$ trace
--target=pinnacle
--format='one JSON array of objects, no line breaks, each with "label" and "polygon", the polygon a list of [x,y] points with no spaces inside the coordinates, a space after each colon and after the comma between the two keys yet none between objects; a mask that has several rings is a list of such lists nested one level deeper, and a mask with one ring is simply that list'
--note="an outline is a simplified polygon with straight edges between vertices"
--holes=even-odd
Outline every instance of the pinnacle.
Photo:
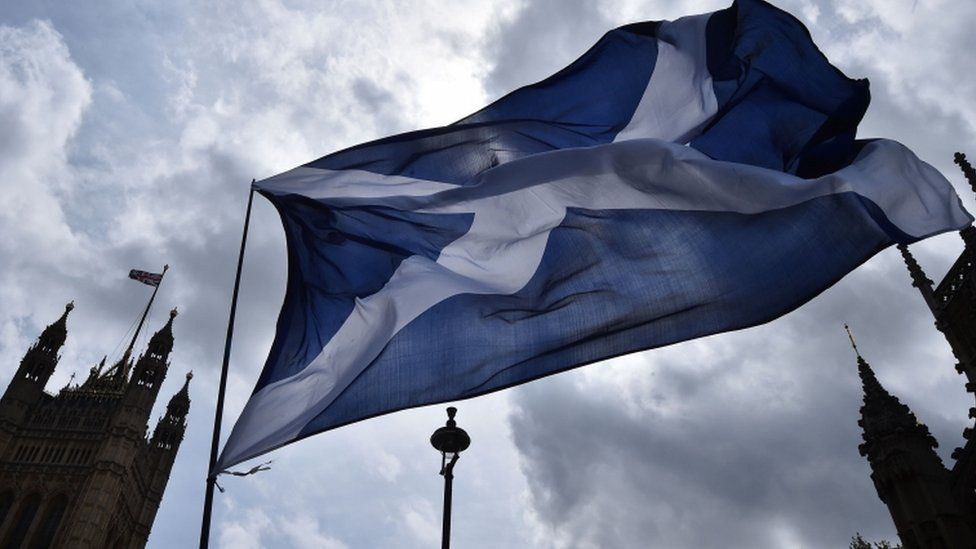
[{"label": "pinnacle", "polygon": [[65,305],[64,313],[53,323],[46,327],[40,336],[38,342],[40,346],[50,350],[55,351],[63,345],[67,336],[67,329],[66,322],[68,314],[74,309],[74,302],[72,301]]},{"label": "pinnacle", "polygon": [[913,281],[913,286],[921,289],[926,288],[931,288],[933,281],[928,278],[915,258],[909,249],[907,245],[898,243],[897,247],[902,255]]},{"label": "pinnacle", "polygon": [[965,154],[957,151],[954,155],[954,162],[959,166],[970,185],[976,193],[976,171],[967,159]]},{"label": "pinnacle", "polygon": [[166,357],[172,349],[174,340],[172,330],[173,322],[178,313],[175,307],[170,313],[167,323],[157,332],[152,337],[148,345],[148,353]]},{"label": "pinnacle", "polygon": [[173,417],[185,418],[188,413],[190,405],[190,401],[188,393],[188,385],[193,376],[192,371],[187,373],[185,382],[181,389],[171,398],[167,406],[167,415]]},{"label": "pinnacle", "polygon": [[869,452],[873,442],[894,435],[916,435],[924,437],[933,447],[938,445],[924,425],[920,424],[911,410],[896,397],[890,394],[880,383],[871,367],[862,357],[858,356],[858,371],[862,382],[864,395],[859,424],[862,428],[865,442],[862,446],[862,452]]},{"label": "pinnacle", "polygon": [[859,376],[862,381],[862,385],[865,395],[865,401],[866,405],[869,398],[885,398],[883,397],[893,398],[880,383],[869,364],[859,354],[857,358]]}]

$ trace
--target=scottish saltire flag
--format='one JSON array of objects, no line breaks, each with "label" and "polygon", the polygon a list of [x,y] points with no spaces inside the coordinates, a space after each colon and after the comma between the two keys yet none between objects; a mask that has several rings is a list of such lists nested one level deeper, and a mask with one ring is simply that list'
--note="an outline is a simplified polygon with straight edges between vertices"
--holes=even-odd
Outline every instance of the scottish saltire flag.
[{"label": "scottish saltire flag", "polygon": [[869,102],[868,82],[847,78],[822,55],[799,20],[759,0],[739,0],[726,10],[668,21],[633,24],[610,31],[577,61],[548,79],[516,91],[452,125],[395,136],[343,150],[255,184],[279,211],[288,241],[289,280],[273,346],[257,385],[223,451],[217,471],[311,434],[395,410],[476,396],[609,357],[769,321],[803,304],[886,246],[964,227],[971,221],[946,179],[895,141],[855,141],[856,128]]}]

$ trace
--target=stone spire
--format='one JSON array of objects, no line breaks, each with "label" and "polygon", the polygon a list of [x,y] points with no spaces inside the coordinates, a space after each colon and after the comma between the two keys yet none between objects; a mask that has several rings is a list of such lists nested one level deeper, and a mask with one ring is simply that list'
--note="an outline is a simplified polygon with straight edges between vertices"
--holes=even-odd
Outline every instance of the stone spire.
[{"label": "stone spire", "polygon": [[173,308],[170,312],[168,321],[164,327],[154,334],[149,343],[147,349],[146,354],[151,356],[158,357],[164,360],[168,357],[173,347],[174,340],[172,330],[173,322],[178,313],[177,309]]},{"label": "stone spire", "polygon": [[937,310],[937,305],[933,288],[933,281],[928,278],[919,264],[910,251],[907,245],[899,243],[897,246],[907,267],[912,280],[912,285],[918,289],[931,312],[935,314]]},{"label": "stone spire", "polygon": [[[190,401],[188,393],[188,385],[193,376],[192,372],[189,372],[182,388],[169,401],[165,415],[159,420],[153,434],[151,444],[154,448],[173,452],[173,458],[183,438],[186,425],[186,419],[190,406]],[[166,467],[171,466],[172,461],[166,463]]]},{"label": "stone spire", "polygon": [[[107,547],[144,548],[163,496],[187,425],[189,400],[187,384],[171,400],[155,427],[148,421],[169,367],[168,356],[173,349],[173,317],[156,319],[161,329],[150,344],[151,352],[144,352],[136,362],[132,380],[107,369],[105,357],[91,367],[87,380],[79,386],[74,374],[68,384],[53,394],[44,391],[67,340],[66,318],[73,307],[70,303],[57,321],[39,331],[0,399],[0,507],[9,507],[6,523],[0,525],[1,546],[96,548]],[[147,429],[155,429],[152,437],[146,441]]]},{"label": "stone spire", "polygon": [[45,328],[34,345],[29,349],[23,358],[19,367],[17,377],[36,382],[42,389],[53,372],[59,359],[58,352],[65,342],[67,334],[66,320],[68,315],[74,308],[74,304],[70,302],[65,307],[64,312],[58,320]]},{"label": "stone spire", "polygon": [[976,169],[973,168],[968,160],[967,161],[966,155],[960,152],[956,152],[954,155],[954,161],[960,168],[974,192],[976,192]]},{"label": "stone spire", "polygon": [[937,442],[929,432],[927,427],[919,423],[909,408],[892,395],[881,385],[867,361],[861,356],[849,326],[845,324],[844,327],[857,358],[858,372],[862,382],[863,394],[863,404],[861,408],[861,418],[857,423],[863,430],[862,437],[864,441],[859,447],[860,454],[873,461],[876,456],[872,456],[873,444],[894,435],[918,435],[933,447],[937,447]]},{"label": "stone spire", "polygon": [[938,443],[925,425],[919,423],[916,417],[907,406],[901,403],[898,398],[892,395],[880,384],[869,364],[858,354],[857,359],[859,375],[861,379],[864,394],[860,420],[858,424],[863,430],[862,437],[864,441],[859,447],[860,454],[871,459],[875,445],[886,438],[898,435],[916,436],[923,440],[932,448],[938,447]]},{"label": "stone spire", "polygon": [[153,335],[149,342],[145,353],[140,356],[133,370],[127,397],[131,403],[140,409],[143,415],[139,417],[139,421],[143,421],[148,418],[168,370],[168,359],[174,343],[173,330],[173,323],[178,311],[174,308],[170,313],[167,323]]},{"label": "stone spire", "polygon": [[189,383],[193,377],[192,371],[186,374],[185,382],[180,391],[173,395],[168,404],[166,415],[171,418],[184,420],[189,412],[190,402],[188,391],[188,387]]},{"label": "stone spire", "polygon": [[57,352],[63,345],[66,339],[67,333],[66,320],[68,315],[74,308],[73,301],[66,304],[64,312],[58,320],[51,324],[43,331],[38,340],[37,347],[53,352]]},{"label": "stone spire", "polygon": [[976,547],[976,536],[968,523],[967,514],[954,494],[950,474],[935,451],[938,444],[925,425],[919,423],[910,409],[887,391],[879,382],[870,366],[860,355],[851,336],[851,342],[857,355],[858,370],[864,393],[859,424],[863,430],[863,442],[859,447],[860,454],[867,458],[872,471],[871,476],[880,499],[888,508],[904,547]]}]

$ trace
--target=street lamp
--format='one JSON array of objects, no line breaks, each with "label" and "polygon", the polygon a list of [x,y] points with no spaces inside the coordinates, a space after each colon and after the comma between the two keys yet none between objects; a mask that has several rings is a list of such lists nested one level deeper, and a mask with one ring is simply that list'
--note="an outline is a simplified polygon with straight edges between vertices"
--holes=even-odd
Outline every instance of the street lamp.
[{"label": "street lamp", "polygon": [[460,453],[469,447],[471,440],[469,436],[464,430],[457,426],[454,418],[457,411],[456,407],[447,407],[448,419],[445,426],[437,429],[430,438],[431,445],[442,454],[442,461],[440,473],[445,480],[442,545],[442,549],[449,549],[450,545],[451,506],[452,494],[453,469],[458,459]]}]

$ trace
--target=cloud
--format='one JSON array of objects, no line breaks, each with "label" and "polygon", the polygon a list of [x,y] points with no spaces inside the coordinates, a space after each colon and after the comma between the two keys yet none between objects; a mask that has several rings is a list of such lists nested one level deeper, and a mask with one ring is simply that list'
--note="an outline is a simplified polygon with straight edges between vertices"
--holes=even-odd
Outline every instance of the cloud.
[{"label": "cloud", "polygon": [[[612,361],[516,390],[516,411],[509,419],[530,489],[531,514],[536,524],[537,546],[557,548],[630,547],[636,544],[669,547],[832,547],[845,545],[856,530],[877,539],[895,537],[886,510],[876,497],[866,461],[856,453],[861,434],[856,424],[861,397],[854,362],[840,323],[847,320],[855,326],[863,351],[891,390],[899,393],[948,444],[959,440],[967,401],[940,335],[927,324],[906,276],[894,265],[890,284],[876,273],[858,272],[801,310],[768,325]],[[928,380],[918,385],[916,364],[932,364]],[[887,308],[873,302],[877,299],[889,302]],[[894,321],[880,324],[876,316]]]},{"label": "cloud", "polygon": [[402,472],[403,468],[401,461],[394,455],[385,451],[380,451],[373,455],[370,462],[374,467],[374,473],[388,482],[395,482]]},{"label": "cloud", "polygon": [[348,549],[345,544],[321,531],[319,523],[315,518],[307,514],[300,514],[284,521],[281,529],[286,538],[291,542],[291,546],[297,549]]},{"label": "cloud", "polygon": [[[195,370],[189,426],[149,546],[182,547],[196,543],[196,528],[173,528],[199,520],[218,370],[248,182],[370,138],[453,121],[518,86],[543,78],[576,58],[609,28],[635,20],[668,18],[725,7],[728,0],[591,2],[329,3],[268,0],[254,3],[170,3],[164,8],[121,1],[89,6],[7,3],[0,11],[0,152],[0,265],[0,383],[5,381],[32,339],[75,298],[64,356],[49,390],[127,342],[126,331],[148,299],[147,289],[124,278],[129,269],[172,266],[158,298],[157,311],[180,305],[170,377],[161,394],[160,407],[182,382],[182,371]],[[475,440],[459,465],[455,486],[455,544],[472,547],[699,547],[844,547],[855,530],[875,539],[895,537],[886,513],[869,482],[867,463],[857,454],[859,386],[841,324],[849,321],[883,383],[907,402],[942,442],[942,459],[958,444],[970,400],[952,366],[953,360],[910,284],[896,252],[886,251],[805,308],[767,326],[696,341],[585,368],[461,405],[459,418]],[[303,547],[306,542],[335,547],[427,547],[436,541],[442,486],[428,434],[445,420],[439,407],[406,412],[347,427],[277,451],[272,471],[244,479],[227,479],[215,513],[214,537],[225,547]],[[972,50],[972,7],[941,2],[871,2],[783,0],[780,5],[805,18],[819,44],[849,75],[872,77],[874,101],[862,134],[898,137],[950,175],[954,148],[976,150],[972,127],[974,75],[959,68],[960,52]],[[256,197],[247,252],[224,426],[224,435],[249,394],[269,346],[286,274],[283,236],[274,210]],[[945,271],[962,245],[953,234],[912,246],[933,279]],[[968,206],[976,202],[956,175],[952,175]],[[151,334],[165,316],[155,311],[147,325]]]},{"label": "cloud", "polygon": [[0,26],[0,124],[4,129],[0,141],[0,191],[5,195],[0,216],[0,231],[7,235],[24,233],[21,238],[4,238],[0,248],[7,266],[21,268],[31,250],[53,248],[71,258],[80,242],[67,224],[59,202],[59,193],[70,187],[71,174],[67,170],[68,147],[91,100],[91,86],[78,66],[74,64],[60,34],[47,22],[35,21],[24,28]]},{"label": "cloud", "polygon": [[441,541],[441,527],[439,514],[429,502],[421,500],[404,506],[402,511],[403,517],[402,522],[409,536],[415,539],[419,546],[435,546]]},{"label": "cloud", "polygon": [[263,536],[271,530],[271,521],[267,514],[260,510],[250,509],[243,513],[242,520],[228,521],[221,530],[219,536],[219,543],[221,548],[234,549],[259,549],[266,546],[262,544]]},{"label": "cloud", "polygon": [[486,55],[495,61],[484,83],[493,96],[497,97],[514,89],[543,79],[574,60],[611,27],[597,3],[580,0],[567,1],[553,0],[542,0],[509,7],[507,11],[500,14],[499,20],[493,28],[492,35],[486,42]]},{"label": "cloud", "polygon": [[[976,108],[969,99],[976,91],[976,81],[958,65],[958,52],[971,50],[976,44],[976,39],[970,31],[970,23],[976,16],[976,5],[939,2],[918,2],[910,0],[854,2],[847,0],[837,0],[824,5],[822,22],[818,29],[825,38],[819,41],[831,59],[855,74],[872,79],[874,98],[905,112],[902,117],[919,117],[944,132],[942,137],[963,138],[970,146],[976,136]],[[876,108],[869,111],[868,122],[879,117]],[[946,132],[954,122],[962,125],[958,130]]]},{"label": "cloud", "polygon": [[[4,160],[2,167],[6,176],[41,180],[58,174],[58,169],[64,167],[67,154],[66,145],[77,130],[83,113],[90,103],[91,86],[80,69],[71,59],[62,37],[48,21],[35,21],[24,27],[0,26],[0,91],[0,112],[5,130],[0,143],[0,156]],[[14,185],[5,177],[4,185]]]},{"label": "cloud", "polygon": [[276,547],[294,549],[348,549],[347,545],[329,535],[321,530],[318,520],[306,513],[290,513],[283,517],[274,517],[261,508],[238,508],[236,504],[230,504],[236,514],[235,519],[223,522],[219,531],[219,547],[229,549],[259,549],[267,547]]},{"label": "cloud", "polygon": [[[0,322],[0,360],[14,364],[30,339],[21,331],[26,327],[36,328],[45,324],[31,320],[36,306],[22,281],[45,275],[63,281],[71,277],[71,271],[87,259],[88,244],[67,222],[60,200],[76,179],[68,169],[68,159],[73,138],[91,101],[92,87],[80,68],[73,62],[61,35],[47,21],[34,21],[21,27],[0,25],[0,141],[0,190],[5,198],[0,203],[0,234],[5,235],[0,244],[0,304],[6,315]],[[59,256],[60,263],[52,266],[43,256]],[[48,314],[60,310],[60,306],[49,303]],[[68,299],[58,298],[62,305]]]},{"label": "cloud", "polygon": [[[943,443],[939,453],[950,467],[949,451],[958,444],[971,400],[953,369],[954,360],[911,284],[897,253],[890,249],[799,310],[766,326],[681,344],[588,367],[513,390],[515,411],[508,417],[528,486],[528,521],[533,524],[535,546],[557,548],[658,546],[667,547],[845,547],[856,530],[873,539],[897,539],[886,510],[875,494],[866,461],[857,454],[860,392],[853,361],[840,325],[850,321],[865,353],[888,388],[907,402]],[[976,86],[976,77],[951,70],[951,57],[968,48],[972,36],[964,31],[971,17],[945,18],[945,5],[910,3],[796,2],[782,3],[810,24],[815,38],[829,56],[851,76],[872,78],[875,100],[861,133],[894,137],[905,141],[959,182],[950,160],[955,147],[973,147],[970,106],[956,91]],[[559,8],[532,5],[513,15],[495,36],[543,36],[560,33],[545,27],[545,16],[560,22]],[[946,235],[912,247],[933,278],[938,279],[962,248],[957,235]],[[966,204],[974,202],[966,185],[957,186]],[[498,70],[499,83],[518,79]],[[676,8],[686,13],[697,11],[687,4]]]}]

